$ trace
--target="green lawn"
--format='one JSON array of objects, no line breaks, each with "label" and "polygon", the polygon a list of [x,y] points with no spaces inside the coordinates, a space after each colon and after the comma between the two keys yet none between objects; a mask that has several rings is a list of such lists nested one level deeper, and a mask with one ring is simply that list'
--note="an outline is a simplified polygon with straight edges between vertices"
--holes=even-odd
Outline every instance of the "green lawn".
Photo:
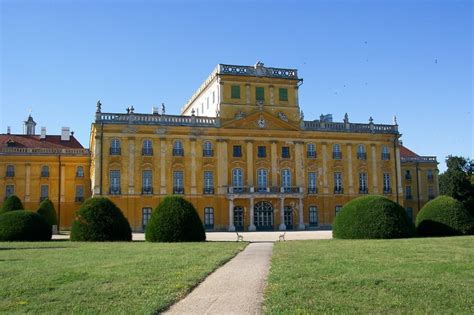
[{"label": "green lawn", "polygon": [[94,313],[149,314],[162,309],[183,297],[186,293],[220,265],[224,263],[245,247],[246,243],[194,243],[166,244],[141,242],[127,243],[77,243],[65,241],[43,243],[0,243],[0,313]]},{"label": "green lawn", "polygon": [[274,248],[264,307],[266,313],[370,313],[461,314],[474,314],[474,237],[451,237],[449,238],[428,238],[393,240],[350,240],[298,241],[277,243]]}]

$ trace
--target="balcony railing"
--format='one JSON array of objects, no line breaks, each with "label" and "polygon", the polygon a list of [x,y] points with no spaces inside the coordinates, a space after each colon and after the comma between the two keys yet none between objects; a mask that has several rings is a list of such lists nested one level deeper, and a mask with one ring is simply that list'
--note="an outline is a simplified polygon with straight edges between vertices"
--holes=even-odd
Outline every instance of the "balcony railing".
[{"label": "balcony railing", "polygon": [[121,193],[121,189],[116,187],[113,187],[109,189],[109,194],[112,195],[120,195]]},{"label": "balcony railing", "polygon": [[366,152],[358,152],[357,155],[357,159],[361,160],[365,160],[367,159],[367,155]]},{"label": "balcony railing", "polygon": [[49,172],[41,172],[41,177],[49,177]]},{"label": "balcony railing", "polygon": [[334,160],[338,160],[342,159],[342,152],[333,152],[333,158]]},{"label": "balcony railing", "polygon": [[381,157],[383,161],[384,160],[390,160],[390,153],[382,153]]},{"label": "balcony railing", "polygon": [[308,151],[307,154],[307,158],[316,158],[316,152],[314,151]]},{"label": "balcony railing", "polygon": [[295,186],[287,187],[281,187],[273,186],[269,187],[237,186],[231,186],[227,188],[227,193],[230,194],[288,194],[303,193],[303,187],[293,187]]},{"label": "balcony railing", "polygon": [[184,188],[182,187],[173,187],[173,194],[177,194],[181,195],[184,194]]},{"label": "balcony railing", "polygon": [[121,148],[113,148],[111,147],[109,151],[109,154],[112,155],[121,155]]},{"label": "balcony railing", "polygon": [[6,177],[14,177],[15,176],[15,172],[13,171],[7,171],[6,173]]},{"label": "balcony railing", "polygon": [[398,129],[398,125],[375,124],[373,123],[355,123],[333,122],[328,122],[322,121],[316,120],[318,121],[304,121],[304,129],[307,130],[319,131],[342,132],[365,133],[388,134],[399,134]]},{"label": "balcony railing", "polygon": [[317,194],[318,192],[317,187],[308,187],[308,194]]},{"label": "balcony railing", "polygon": [[343,194],[344,190],[342,187],[334,187],[334,194]]},{"label": "balcony railing", "polygon": [[153,188],[148,186],[147,187],[143,187],[142,190],[142,195],[152,195],[153,193]]},{"label": "balcony railing", "polygon": [[76,172],[76,177],[79,178],[83,178],[84,177],[84,173],[82,172]]},{"label": "balcony railing", "polygon": [[142,148],[142,155],[145,156],[152,156],[153,154],[153,149],[151,148]]},{"label": "balcony railing", "polygon": [[75,198],[75,202],[83,202],[84,201],[84,197],[82,196],[76,196]]},{"label": "balcony railing", "polygon": [[212,187],[205,187],[203,190],[203,194],[209,195],[214,194],[214,188]]},{"label": "balcony railing", "polygon": [[173,151],[173,156],[184,156],[184,149],[178,149],[174,148]]},{"label": "balcony railing", "polygon": [[203,156],[206,157],[213,157],[214,153],[215,152],[211,149],[204,149],[203,152]]},{"label": "balcony railing", "polygon": [[364,187],[366,188],[359,188],[359,194],[368,194],[368,188]]}]

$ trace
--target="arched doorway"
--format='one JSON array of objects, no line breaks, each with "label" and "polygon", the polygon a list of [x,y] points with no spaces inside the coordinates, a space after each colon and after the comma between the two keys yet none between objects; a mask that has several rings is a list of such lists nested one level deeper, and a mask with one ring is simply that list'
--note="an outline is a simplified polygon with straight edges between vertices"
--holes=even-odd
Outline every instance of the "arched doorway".
[{"label": "arched doorway", "polygon": [[257,229],[257,231],[264,231],[273,230],[273,207],[271,203],[264,201],[260,201],[255,204],[254,209],[254,223]]},{"label": "arched doorway", "polygon": [[234,208],[234,224],[236,231],[243,231],[244,229],[244,211],[243,207],[237,206],[235,207]]},{"label": "arched doorway", "polygon": [[286,228],[286,230],[292,230],[293,228],[293,210],[291,206],[285,206],[284,209],[284,221]]}]

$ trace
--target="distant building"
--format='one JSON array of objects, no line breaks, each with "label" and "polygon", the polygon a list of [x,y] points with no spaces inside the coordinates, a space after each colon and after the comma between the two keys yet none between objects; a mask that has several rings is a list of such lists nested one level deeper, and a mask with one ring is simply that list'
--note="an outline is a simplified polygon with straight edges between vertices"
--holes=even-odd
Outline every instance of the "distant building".
[{"label": "distant building", "polygon": [[38,136],[35,132],[36,123],[30,115],[24,123],[24,134],[0,134],[0,198],[2,202],[7,197],[14,194],[18,196],[23,202],[25,209],[36,211],[41,201],[48,198],[52,201],[60,218],[60,227],[69,227],[72,221],[75,212],[84,200],[91,196],[90,183],[90,160],[89,151],[83,147],[69,131],[69,128],[63,128],[60,135],[47,135],[44,127]]}]

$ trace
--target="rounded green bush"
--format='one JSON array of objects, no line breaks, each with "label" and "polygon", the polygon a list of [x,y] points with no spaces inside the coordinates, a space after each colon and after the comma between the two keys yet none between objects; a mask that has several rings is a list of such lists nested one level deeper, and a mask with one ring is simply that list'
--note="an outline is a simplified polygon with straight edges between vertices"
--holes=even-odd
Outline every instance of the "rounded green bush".
[{"label": "rounded green bush", "polygon": [[0,210],[0,214],[3,213],[10,211],[19,210],[24,210],[24,208],[20,199],[15,195],[10,195],[12,196],[7,197],[3,204],[1,209]]},{"label": "rounded green bush", "polygon": [[333,227],[333,235],[335,238],[348,239],[381,239],[406,238],[414,236],[415,232],[414,224],[408,217],[404,209],[398,204],[387,198],[380,196],[363,196],[353,200],[344,205],[341,211],[336,217]]},{"label": "rounded green bush", "polygon": [[46,221],[43,217],[36,213],[24,210],[14,210],[0,215],[0,241],[47,241],[51,240],[52,234],[51,226]]},{"label": "rounded green bush", "polygon": [[193,205],[182,197],[176,196],[169,196],[164,198],[152,213],[150,220],[147,225],[145,235],[145,240],[152,242],[192,242],[205,241],[206,237],[202,222]]},{"label": "rounded green bush", "polygon": [[70,237],[71,241],[132,241],[132,236],[131,229],[128,221],[118,207],[110,200],[104,197],[94,197],[85,201],[77,212],[72,225]]},{"label": "rounded green bush", "polygon": [[433,200],[432,200],[425,205],[418,214],[416,218],[416,226],[418,235],[423,236],[444,236],[467,235],[474,235],[474,219],[460,201],[448,196],[439,196]]},{"label": "rounded green bush", "polygon": [[58,223],[56,212],[53,203],[48,199],[44,199],[46,200],[42,201],[37,211],[37,213],[44,217],[47,222],[51,225],[51,226],[59,224]]}]

